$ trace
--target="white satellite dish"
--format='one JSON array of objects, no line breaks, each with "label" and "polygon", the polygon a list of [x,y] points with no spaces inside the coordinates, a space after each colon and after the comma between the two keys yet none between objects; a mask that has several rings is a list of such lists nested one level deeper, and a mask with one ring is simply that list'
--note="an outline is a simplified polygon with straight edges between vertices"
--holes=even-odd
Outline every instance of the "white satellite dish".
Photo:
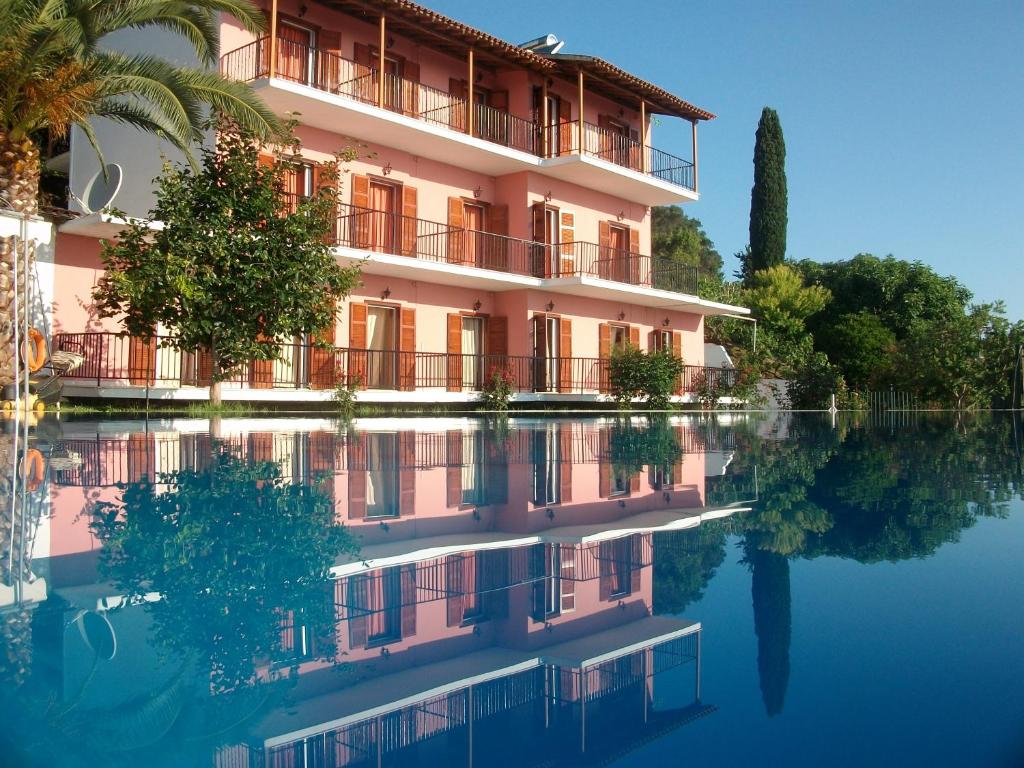
[{"label": "white satellite dish", "polygon": [[105,164],[105,172],[101,169],[94,174],[85,186],[83,198],[78,200],[86,214],[103,211],[110,206],[120,189],[123,179],[123,171],[121,166],[116,163]]}]

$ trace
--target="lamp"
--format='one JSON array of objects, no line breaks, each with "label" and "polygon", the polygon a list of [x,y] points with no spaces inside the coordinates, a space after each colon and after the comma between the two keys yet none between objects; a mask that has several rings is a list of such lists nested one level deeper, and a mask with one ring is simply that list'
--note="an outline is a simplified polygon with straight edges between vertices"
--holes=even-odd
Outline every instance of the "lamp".
[{"label": "lamp", "polygon": [[624,211],[619,210],[621,211],[617,214],[617,220],[621,222],[624,218]]},{"label": "lamp", "polygon": [[386,287],[382,293],[381,296],[382,300],[385,300],[389,298],[391,294],[390,288]]},{"label": "lamp", "polygon": [[481,301],[479,299],[474,302],[473,307],[474,311],[479,311],[482,305]]},{"label": "lamp", "polygon": [[620,312],[617,317],[618,321],[622,321],[625,319],[626,315],[624,311],[620,311]]},{"label": "lamp", "polygon": [[545,202],[550,202],[552,199],[552,193],[550,190],[545,194],[544,199]]},{"label": "lamp", "polygon": [[477,186],[473,191],[474,197],[476,198],[480,198],[482,193],[482,188],[481,186]]},{"label": "lamp", "polygon": [[667,316],[662,322],[663,327],[668,327],[670,324],[670,320]]},{"label": "lamp", "polygon": [[548,507],[546,510],[546,515],[549,520],[553,520],[555,516],[555,512],[552,508]]},{"label": "lamp", "polygon": [[546,306],[546,311],[550,312],[554,309],[554,305],[555,306],[553,301],[549,301],[547,305]]},{"label": "lamp", "polygon": [[384,176],[389,176],[392,171],[392,166],[389,160],[382,168],[382,172]]}]

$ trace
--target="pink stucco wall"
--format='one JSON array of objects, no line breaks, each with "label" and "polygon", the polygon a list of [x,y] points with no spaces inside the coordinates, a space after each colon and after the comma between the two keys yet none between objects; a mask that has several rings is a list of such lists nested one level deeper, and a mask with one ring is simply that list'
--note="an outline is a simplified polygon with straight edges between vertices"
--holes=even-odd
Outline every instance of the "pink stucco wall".
[{"label": "pink stucco wall", "polygon": [[88,331],[120,331],[117,320],[98,318],[92,296],[92,292],[103,272],[100,256],[101,244],[99,239],[58,233],[54,261],[53,312],[53,332],[78,333]]}]

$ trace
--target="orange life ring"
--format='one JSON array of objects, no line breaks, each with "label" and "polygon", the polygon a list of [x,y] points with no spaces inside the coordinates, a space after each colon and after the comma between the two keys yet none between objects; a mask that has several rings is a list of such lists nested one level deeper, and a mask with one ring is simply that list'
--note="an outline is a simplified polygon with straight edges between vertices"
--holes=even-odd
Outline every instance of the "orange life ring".
[{"label": "orange life ring", "polygon": [[42,453],[37,449],[29,449],[22,460],[21,467],[22,475],[27,489],[31,492],[38,490],[41,486],[44,478],[45,468],[45,463]]},{"label": "orange life ring", "polygon": [[30,372],[36,372],[42,368],[47,359],[47,351],[45,335],[35,327],[29,329],[27,337],[24,341],[22,347],[22,360],[27,366]]}]

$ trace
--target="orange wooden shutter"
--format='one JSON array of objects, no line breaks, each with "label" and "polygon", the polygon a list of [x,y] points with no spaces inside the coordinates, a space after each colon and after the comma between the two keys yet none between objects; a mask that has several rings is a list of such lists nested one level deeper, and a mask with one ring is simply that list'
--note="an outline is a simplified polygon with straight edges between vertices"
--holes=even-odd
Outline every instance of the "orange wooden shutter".
[{"label": "orange wooden shutter", "polygon": [[401,254],[407,256],[416,256],[417,250],[417,189],[406,184],[402,189],[402,247]]},{"label": "orange wooden shutter", "polygon": [[368,45],[356,42],[354,46],[354,58],[356,65],[355,71],[358,79],[357,86],[354,95],[358,99],[368,103],[376,103],[376,78],[373,73],[371,51]]},{"label": "orange wooden shutter", "polygon": [[129,482],[136,483],[145,481],[153,482],[155,478],[155,438],[153,434],[133,433],[129,435],[127,450],[127,477]]},{"label": "orange wooden shutter", "polygon": [[417,605],[416,568],[415,564],[402,565],[400,575],[401,611],[400,632],[402,639],[416,635],[416,609]]},{"label": "orange wooden shutter", "polygon": [[559,392],[572,392],[572,327],[571,320],[561,317],[559,325],[560,336],[559,341]]},{"label": "orange wooden shutter", "polygon": [[[547,241],[546,212],[546,206],[544,202],[537,202],[532,205],[532,238],[534,242],[546,245],[550,245]],[[539,248],[532,271],[533,276],[551,277],[551,265],[549,255],[549,248]]]},{"label": "orange wooden shutter", "polygon": [[546,360],[547,340],[547,331],[546,316],[542,314],[537,314],[532,318],[534,335],[534,390],[539,391],[545,391],[554,382],[547,382]]},{"label": "orange wooden shutter", "polygon": [[594,265],[590,265],[590,272],[602,278],[608,279],[610,272],[610,267],[612,258],[611,243],[611,223],[607,221],[599,221],[599,238],[596,271],[595,272]]},{"label": "orange wooden shutter", "polygon": [[574,139],[574,132],[578,131],[578,127],[572,121],[572,110],[570,102],[565,99],[559,99],[558,105],[559,119],[559,154],[571,154],[574,150],[577,143]]},{"label": "orange wooden shutter", "polygon": [[575,216],[573,212],[563,210],[560,214],[559,229],[560,257],[552,266],[558,268],[559,274],[566,275],[573,273],[573,256],[576,251],[575,240]]},{"label": "orange wooden shutter", "polygon": [[639,349],[640,347],[640,335],[639,328],[635,326],[629,326],[629,344]]},{"label": "orange wooden shutter", "polygon": [[448,313],[447,318],[446,332],[447,352],[447,391],[457,392],[462,390],[462,350],[461,346],[462,324],[461,314],[455,313]]},{"label": "orange wooden shutter", "polygon": [[599,493],[600,498],[609,498],[611,494],[611,474],[614,469],[609,457],[610,447],[610,435],[608,427],[599,428],[598,439]]},{"label": "orange wooden shutter", "polygon": [[449,108],[449,126],[455,130],[466,131],[466,103],[468,92],[468,86],[467,81],[454,78],[450,78],[449,83],[449,93],[451,97]]},{"label": "orange wooden shutter", "polygon": [[404,307],[400,309],[399,370],[399,389],[403,391],[414,391],[416,383],[415,376],[416,341],[416,309],[409,307]]},{"label": "orange wooden shutter", "polygon": [[[672,334],[672,352],[675,357],[682,360],[682,333],[678,331],[674,331]],[[680,375],[677,388],[674,394],[681,395],[683,388],[682,375]]]},{"label": "orange wooden shutter", "polygon": [[508,364],[507,356],[508,352],[508,321],[506,317],[499,316],[488,318],[486,323],[487,331],[487,346],[485,353],[488,357],[489,363],[486,367],[485,374],[489,380],[492,370],[507,370]]},{"label": "orange wooden shutter", "polygon": [[560,500],[562,504],[571,502],[572,498],[573,439],[572,427],[571,423],[564,423],[559,426],[559,451],[560,473]]},{"label": "orange wooden shutter", "polygon": [[362,175],[353,175],[352,180],[352,211],[349,219],[348,238],[348,244],[356,248],[369,248],[371,241],[371,216],[368,211],[370,206],[369,194],[370,178]]},{"label": "orange wooden shutter", "polygon": [[609,388],[608,361],[611,355],[611,326],[605,322],[599,325],[599,344],[600,392],[607,392]]},{"label": "orange wooden shutter", "polygon": [[457,507],[461,505],[462,497],[462,444],[463,434],[460,429],[446,432],[446,506],[451,507]]},{"label": "orange wooden shutter", "polygon": [[336,330],[335,326],[336,320],[332,317],[330,324],[315,336],[315,340],[330,346],[325,349],[310,343],[309,352],[309,367],[310,387],[314,389],[330,389],[336,385],[337,379],[335,346]]},{"label": "orange wooden shutter", "polygon": [[129,341],[129,355],[128,359],[129,379],[131,384],[141,386],[155,384],[156,376],[156,366],[157,340],[155,336],[144,338],[132,336]]},{"label": "orange wooden shutter", "polygon": [[[488,215],[488,231],[501,237],[488,238],[486,260],[489,267],[501,271],[509,271],[509,243],[506,239],[509,229],[509,212],[508,205],[494,205],[489,208]],[[524,265],[514,264],[512,271],[516,273],[523,273]]]},{"label": "orange wooden shutter", "polygon": [[205,347],[201,347],[195,352],[196,358],[195,362],[196,374],[196,382],[197,386],[209,386],[212,382],[213,359],[211,351]]},{"label": "orange wooden shutter", "polygon": [[639,242],[640,230],[632,226],[629,230],[629,246],[630,254],[628,257],[628,278],[629,282],[639,285],[645,283],[649,285],[653,285],[653,272],[649,269],[647,270],[648,274],[645,276],[641,274],[640,267],[641,260],[638,255],[640,250]]},{"label": "orange wooden shutter", "polygon": [[366,385],[367,365],[367,355],[366,351],[367,337],[367,304],[353,303],[350,306],[348,365],[348,378],[350,386],[362,387]]},{"label": "orange wooden shutter", "polygon": [[641,156],[642,148],[639,142],[639,132],[635,129],[630,129],[629,134],[630,141],[629,146],[629,167],[634,170],[642,171],[642,163]]},{"label": "orange wooden shutter", "polygon": [[367,454],[366,438],[365,434],[350,434],[348,440],[348,496],[349,502],[348,517],[353,520],[365,518],[367,510],[366,489],[367,467],[366,468]]},{"label": "orange wooden shutter", "polygon": [[411,516],[415,514],[415,498],[416,432],[409,430],[399,431],[398,440],[398,449],[400,484],[399,512],[401,516]]},{"label": "orange wooden shutter", "polygon": [[[270,388],[273,384],[273,372],[274,360],[251,360],[249,367],[249,385],[254,388]],[[264,342],[270,340],[262,333],[257,336],[259,341]]]},{"label": "orange wooden shutter", "polygon": [[340,83],[340,71],[341,61],[340,57],[341,37],[340,32],[333,30],[321,30],[318,36],[319,51],[317,57],[319,63],[318,70],[315,76],[317,84],[322,88],[332,93],[336,92]]},{"label": "orange wooden shutter", "polygon": [[276,158],[273,154],[261,152],[258,157],[258,164],[263,167],[267,167],[271,168],[275,166],[276,162]]},{"label": "orange wooden shutter", "polygon": [[417,62],[404,61],[402,69],[402,111],[407,115],[418,116],[420,112],[419,97],[420,66]]},{"label": "orange wooden shutter", "polygon": [[447,241],[447,260],[451,263],[461,263],[465,262],[464,219],[464,203],[460,197],[448,197],[448,221],[449,231]]}]

